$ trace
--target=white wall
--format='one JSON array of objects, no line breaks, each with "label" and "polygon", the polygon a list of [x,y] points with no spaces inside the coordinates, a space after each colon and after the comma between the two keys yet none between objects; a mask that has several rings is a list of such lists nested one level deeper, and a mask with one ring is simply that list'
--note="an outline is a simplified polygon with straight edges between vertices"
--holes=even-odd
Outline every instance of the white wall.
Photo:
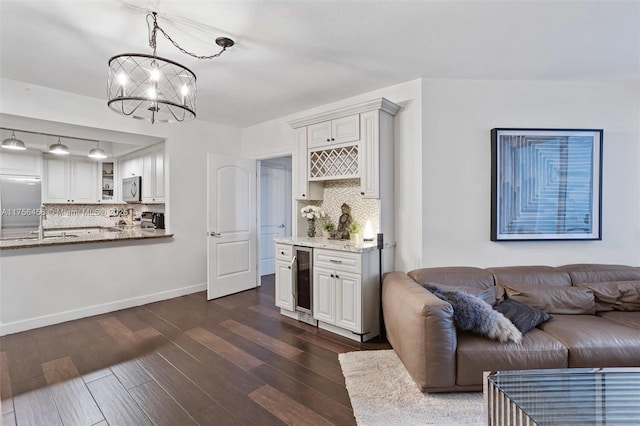
[{"label": "white wall", "polygon": [[418,79],[346,99],[252,126],[242,130],[242,154],[247,157],[258,158],[272,155],[293,152],[294,132],[287,122],[294,119],[382,97],[386,98],[402,107],[394,119],[395,169],[395,208],[396,236],[397,244],[395,266],[397,270],[408,270],[419,266],[422,259],[422,220],[421,216],[422,198],[421,166],[422,150],[422,121],[421,80]]},{"label": "white wall", "polygon": [[[436,80],[424,79],[422,120],[424,141],[422,156],[423,196],[422,200],[423,236],[423,266],[465,265],[474,266],[495,266],[525,264],[555,265],[589,262],[639,265],[640,259],[639,170],[640,148],[640,100],[638,83]],[[603,155],[602,241],[490,242],[490,129],[495,127],[604,128]]]},{"label": "white wall", "polygon": [[[24,117],[54,121],[84,127],[82,136],[87,137],[87,128],[94,128],[96,133],[122,132],[166,139],[166,178],[170,182],[166,207],[167,219],[175,238],[162,242],[104,243],[41,249],[0,250],[0,332],[5,333],[121,308],[203,289],[206,279],[206,153],[239,155],[240,129],[197,121],[179,124],[152,124],[122,117],[109,110],[104,100],[85,97],[10,80],[2,79],[0,83],[0,113],[14,115],[24,122]],[[127,139],[127,133],[118,133],[118,138]]]}]

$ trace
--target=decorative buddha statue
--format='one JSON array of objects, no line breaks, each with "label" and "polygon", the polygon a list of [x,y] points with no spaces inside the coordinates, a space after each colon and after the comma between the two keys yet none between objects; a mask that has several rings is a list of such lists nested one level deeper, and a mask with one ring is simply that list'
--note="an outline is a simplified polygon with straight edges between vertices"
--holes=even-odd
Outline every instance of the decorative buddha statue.
[{"label": "decorative buddha statue", "polygon": [[344,202],[341,207],[342,213],[338,221],[337,229],[335,239],[349,239],[349,233],[348,228],[352,221],[351,213],[351,209],[349,205]]}]

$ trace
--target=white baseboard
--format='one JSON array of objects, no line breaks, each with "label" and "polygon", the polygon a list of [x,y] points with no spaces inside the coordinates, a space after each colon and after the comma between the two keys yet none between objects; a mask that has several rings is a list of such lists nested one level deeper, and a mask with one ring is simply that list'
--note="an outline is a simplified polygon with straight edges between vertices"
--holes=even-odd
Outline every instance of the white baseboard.
[{"label": "white baseboard", "polygon": [[37,317],[18,321],[0,324],[0,336],[6,335],[41,327],[115,311],[164,300],[206,290],[206,283],[189,286],[165,291],[106,303],[52,314]]}]

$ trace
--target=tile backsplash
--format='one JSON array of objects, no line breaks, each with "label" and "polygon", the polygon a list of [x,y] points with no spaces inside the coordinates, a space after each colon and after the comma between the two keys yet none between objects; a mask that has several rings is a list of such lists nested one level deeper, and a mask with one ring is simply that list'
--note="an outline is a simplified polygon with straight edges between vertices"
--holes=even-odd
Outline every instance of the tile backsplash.
[{"label": "tile backsplash", "polygon": [[99,205],[93,204],[45,204],[46,218],[43,222],[44,228],[60,228],[79,227],[102,226],[113,226],[127,214],[127,209],[132,207],[134,218],[139,217],[143,211],[148,211],[162,213],[164,212],[164,204],[154,204],[150,205],[142,204],[103,204]]},{"label": "tile backsplash", "polygon": [[316,225],[316,231],[317,235],[322,235],[323,226],[328,217],[337,226],[338,220],[342,213],[341,205],[346,202],[351,208],[351,218],[361,224],[363,231],[367,220],[371,221],[374,233],[377,233],[379,229],[380,209],[380,199],[373,199],[363,198],[361,194],[360,183],[359,179],[326,181],[324,188],[324,200],[312,203],[318,206],[325,212],[326,217],[318,221]]}]

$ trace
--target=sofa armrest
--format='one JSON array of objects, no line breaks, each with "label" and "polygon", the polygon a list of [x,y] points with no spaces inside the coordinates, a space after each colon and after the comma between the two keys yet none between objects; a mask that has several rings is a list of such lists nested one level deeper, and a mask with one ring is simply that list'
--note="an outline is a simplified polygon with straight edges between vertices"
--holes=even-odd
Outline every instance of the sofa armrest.
[{"label": "sofa armrest", "polygon": [[407,369],[422,391],[438,388],[449,388],[455,385],[457,336],[453,318],[453,308],[449,303],[438,298],[403,272],[392,272],[385,275],[382,290],[382,306],[387,338]]}]

